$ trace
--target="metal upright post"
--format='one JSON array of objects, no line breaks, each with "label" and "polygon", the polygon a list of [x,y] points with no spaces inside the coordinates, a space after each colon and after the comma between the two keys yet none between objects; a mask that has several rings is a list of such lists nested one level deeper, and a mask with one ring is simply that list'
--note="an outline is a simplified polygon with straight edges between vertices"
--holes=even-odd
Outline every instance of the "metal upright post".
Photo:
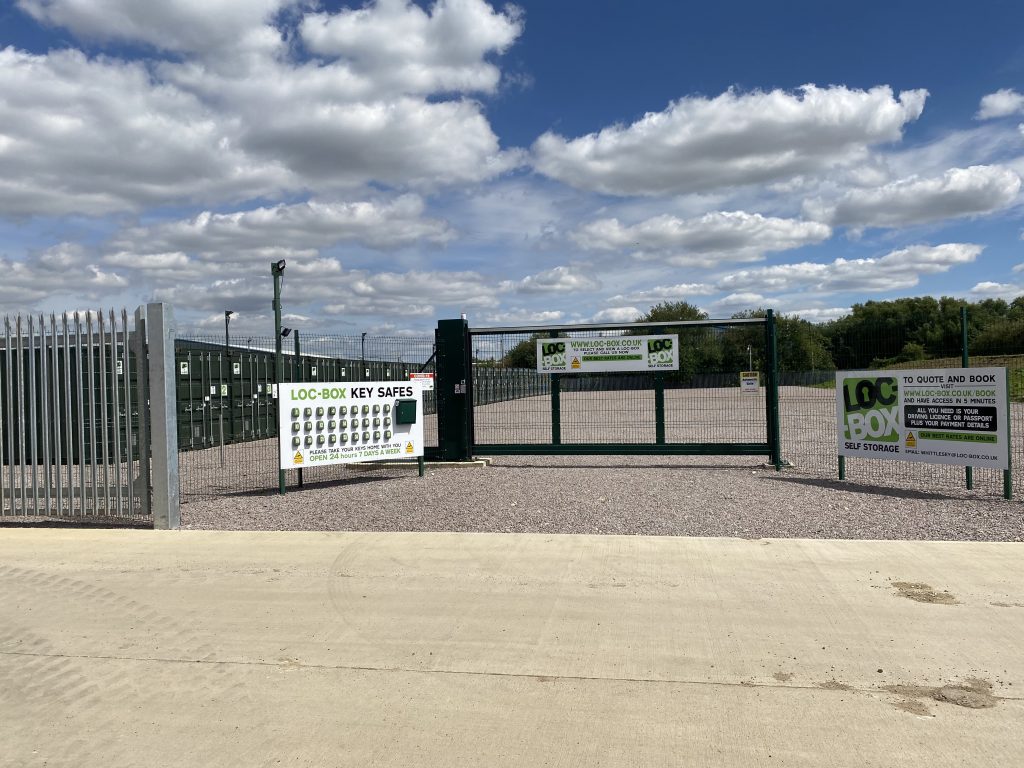
[{"label": "metal upright post", "polygon": [[1010,389],[1009,384],[1009,369],[1006,369],[1006,378],[1007,382],[1006,393],[1006,412],[1008,416],[1006,424],[1007,446],[1007,469],[1003,471],[1003,495],[1005,500],[1011,500],[1013,495],[1012,472],[1013,451],[1012,428],[1012,419],[1008,417],[1011,413]]},{"label": "metal upright post", "polygon": [[766,315],[769,367],[768,399],[770,416],[769,423],[772,458],[776,471],[781,471],[782,465],[780,425],[778,382],[778,354],[776,324],[773,309],[768,309]]},{"label": "metal upright post", "polygon": [[176,411],[176,391],[174,361],[174,346],[176,331],[173,309],[167,304],[151,303],[146,306],[146,323],[149,347],[149,371],[152,449],[152,475],[153,489],[152,510],[155,529],[176,529],[180,527],[179,488]]},{"label": "metal upright post", "polygon": [[663,373],[659,371],[654,373],[655,419],[655,443],[662,445],[666,443],[665,383],[665,378]]},{"label": "metal upright post", "polygon": [[[219,398],[218,416],[219,426],[219,451],[220,467],[225,468],[224,441],[224,426],[223,421],[224,399],[222,395]],[[224,368],[223,361],[218,355],[218,372],[219,386],[223,386],[224,374]]]},{"label": "metal upright post", "polygon": [[[962,306],[960,315],[961,333],[962,368],[969,368],[968,326],[967,322],[968,318],[968,311],[966,306]],[[967,490],[973,490],[973,468],[970,466],[965,466],[965,481]]]},{"label": "metal upright post", "polygon": [[[284,366],[282,354],[282,340],[281,336],[282,324],[281,299],[281,276],[285,267],[285,260],[271,263],[271,272],[273,280],[273,290],[274,294],[273,303],[275,330],[275,365],[277,393],[276,407],[280,409],[281,391],[284,381]],[[283,496],[286,492],[286,477],[284,469],[279,469],[279,493]],[[281,430],[277,429],[280,455]]]},{"label": "metal upright post", "polygon": [[[230,348],[229,325],[230,317],[235,313],[230,310],[225,310],[225,353],[227,366],[228,392],[228,431],[233,440],[234,438],[234,379],[232,358]],[[224,441],[222,429],[222,446]],[[220,381],[223,385],[223,374]],[[223,400],[220,407],[223,411]]]},{"label": "metal upright post", "polygon": [[[551,409],[551,417],[552,443],[556,445],[561,444],[561,418],[560,395],[560,378],[558,373],[550,373]],[[558,331],[551,331],[550,338],[558,338]]]}]

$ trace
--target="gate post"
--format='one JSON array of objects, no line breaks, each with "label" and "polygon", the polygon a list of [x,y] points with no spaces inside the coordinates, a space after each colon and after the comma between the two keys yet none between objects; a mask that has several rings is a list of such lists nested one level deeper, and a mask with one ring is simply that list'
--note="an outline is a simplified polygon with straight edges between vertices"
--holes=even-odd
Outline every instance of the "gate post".
[{"label": "gate post", "polygon": [[436,363],[436,394],[438,425],[438,444],[441,459],[447,461],[464,461],[472,459],[472,375],[470,341],[467,321],[463,319],[439,320],[435,335],[437,352]]},{"label": "gate post", "polygon": [[771,461],[775,467],[776,471],[781,471],[782,465],[779,403],[778,380],[779,376],[776,322],[773,310],[769,308],[766,313],[766,337],[768,357],[768,377],[766,397],[768,410],[769,441],[771,456]]},{"label": "gate post", "polygon": [[146,304],[146,328],[148,336],[148,365],[150,424],[152,467],[152,510],[155,529],[178,529],[180,525],[175,364],[174,348],[176,327],[172,306],[161,303]]}]

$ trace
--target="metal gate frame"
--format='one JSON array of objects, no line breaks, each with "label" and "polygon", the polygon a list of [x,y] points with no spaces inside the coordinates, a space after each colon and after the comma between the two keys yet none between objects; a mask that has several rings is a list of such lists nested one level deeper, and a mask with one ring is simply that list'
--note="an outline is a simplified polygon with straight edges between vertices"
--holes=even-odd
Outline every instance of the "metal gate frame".
[{"label": "metal gate frame", "polygon": [[[437,346],[437,390],[439,442],[438,458],[451,461],[464,461],[478,455],[710,455],[767,456],[778,471],[782,468],[778,386],[778,357],[775,314],[769,309],[763,318],[635,323],[587,324],[560,326],[470,327],[465,319],[440,321],[435,335]],[[665,390],[663,376],[655,374],[654,379],[656,434],[655,443],[562,443],[560,431],[560,374],[550,374],[552,410],[552,435],[550,443],[476,443],[473,416],[473,376],[472,341],[474,337],[513,333],[549,334],[555,337],[560,332],[647,329],[652,330],[685,327],[736,326],[761,325],[764,329],[767,356],[765,412],[767,441],[735,443],[668,443],[665,439]]]}]

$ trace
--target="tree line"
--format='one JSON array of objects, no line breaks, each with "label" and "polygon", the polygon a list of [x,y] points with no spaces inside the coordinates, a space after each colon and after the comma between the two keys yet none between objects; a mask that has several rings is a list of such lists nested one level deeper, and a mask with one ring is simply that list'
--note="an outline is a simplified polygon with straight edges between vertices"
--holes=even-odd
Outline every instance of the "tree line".
[{"label": "tree line", "polygon": [[[849,315],[826,323],[816,324],[795,316],[777,316],[777,343],[780,371],[803,372],[873,368],[961,355],[961,309],[966,307],[968,344],[971,355],[1024,355],[1024,295],[1009,302],[997,298],[971,302],[950,297],[916,297],[856,304]],[[696,374],[729,373],[749,369],[765,371],[767,360],[764,325],[682,326],[643,330],[642,323],[707,320],[709,315],[687,301],[658,303],[636,321],[640,326],[629,333],[679,333],[680,343],[680,371],[672,377],[687,381]],[[536,334],[514,346],[501,359],[482,363],[505,367],[536,368],[536,341],[541,335]],[[765,317],[764,308],[734,313],[730,319]]]}]

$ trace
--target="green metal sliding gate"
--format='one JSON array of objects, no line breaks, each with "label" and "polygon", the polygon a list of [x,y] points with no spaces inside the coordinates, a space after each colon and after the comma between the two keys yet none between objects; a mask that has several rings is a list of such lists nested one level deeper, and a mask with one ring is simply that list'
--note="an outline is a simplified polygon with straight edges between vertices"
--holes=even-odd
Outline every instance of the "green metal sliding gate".
[{"label": "green metal sliding gate", "polygon": [[[778,371],[775,318],[770,310],[764,318],[649,323],[470,328],[465,320],[441,320],[436,334],[439,457],[453,461],[488,455],[720,455],[765,456],[779,468],[781,464],[778,400]],[[538,373],[536,365],[536,340],[545,338],[661,334],[678,334],[681,364],[678,371],[627,373]],[[754,391],[742,391],[739,373],[748,370],[760,371],[760,386]]]}]

